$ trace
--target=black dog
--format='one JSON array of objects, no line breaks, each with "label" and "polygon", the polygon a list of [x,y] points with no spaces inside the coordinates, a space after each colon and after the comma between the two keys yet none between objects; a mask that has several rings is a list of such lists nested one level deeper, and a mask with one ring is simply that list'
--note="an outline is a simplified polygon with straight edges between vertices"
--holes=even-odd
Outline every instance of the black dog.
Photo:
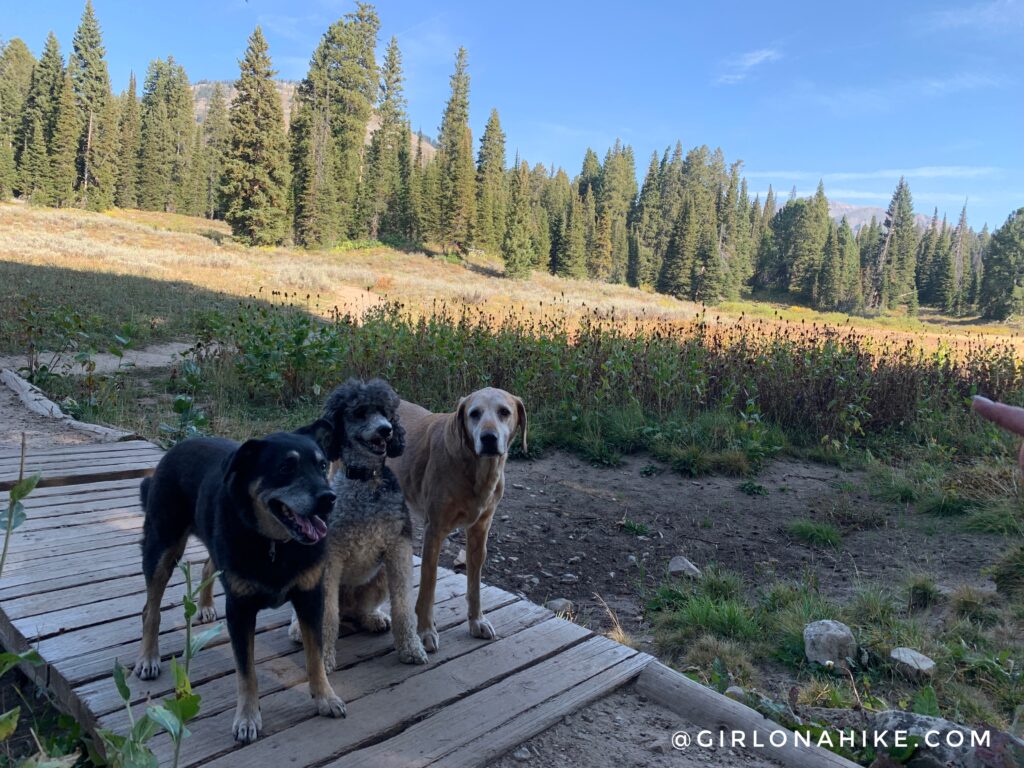
[{"label": "black dog", "polygon": [[[319,421],[294,433],[277,433],[241,444],[218,438],[193,438],[174,447],[162,458],[152,477],[142,481],[141,498],[145,514],[142,545],[147,591],[141,651],[134,673],[141,679],[153,679],[161,672],[158,645],[161,599],[176,562],[181,558],[191,532],[205,544],[210,556],[203,574],[219,570],[226,595],[226,621],[237,667],[238,701],[233,726],[234,739],[244,743],[254,741],[262,727],[253,655],[257,611],[290,600],[301,623],[310,691],[322,716],[343,717],[346,709],[326,678],[322,656],[323,580],[327,518],[337,497],[327,484],[325,451],[333,438],[331,424]],[[202,596],[203,618],[214,617],[211,588]]]}]

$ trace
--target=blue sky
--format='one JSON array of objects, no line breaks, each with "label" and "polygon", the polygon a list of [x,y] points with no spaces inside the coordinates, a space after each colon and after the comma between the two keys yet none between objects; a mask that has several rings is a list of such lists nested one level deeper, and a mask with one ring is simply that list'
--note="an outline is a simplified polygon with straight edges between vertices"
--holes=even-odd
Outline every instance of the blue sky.
[{"label": "blue sky", "polygon": [[[574,176],[588,144],[602,155],[617,137],[634,147],[642,174],[651,152],[681,140],[686,148],[703,143],[722,147],[728,160],[742,159],[752,192],[764,192],[771,182],[784,196],[795,183],[800,194],[811,193],[821,177],[831,198],[854,204],[885,206],[900,173],[907,175],[918,211],[928,213],[936,206],[955,220],[966,197],[972,226],[997,226],[1024,201],[1024,0],[984,0],[955,4],[935,2],[787,3],[518,2],[513,5],[472,1],[383,0],[376,4],[382,21],[381,47],[393,33],[404,54],[410,115],[414,126],[435,135],[447,94],[455,49],[468,48],[471,74],[471,121],[477,139],[492,107],[498,107],[508,138],[509,161],[517,149],[529,162],[562,165]],[[193,79],[234,79],[248,33],[261,23],[282,78],[300,79],[323,29],[355,4],[333,0],[221,0],[157,2],[95,1],[116,90],[125,87],[130,69],[143,73],[149,59],[173,53]],[[66,51],[81,12],[82,0],[51,0],[35,3],[0,0],[0,37],[21,36],[37,54],[52,27]]]}]

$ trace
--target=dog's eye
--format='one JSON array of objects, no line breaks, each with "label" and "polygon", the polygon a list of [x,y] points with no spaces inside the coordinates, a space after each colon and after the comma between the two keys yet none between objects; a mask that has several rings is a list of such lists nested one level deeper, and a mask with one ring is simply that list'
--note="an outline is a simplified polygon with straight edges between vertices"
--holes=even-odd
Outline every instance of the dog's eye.
[{"label": "dog's eye", "polygon": [[507,419],[511,415],[511,411],[507,408],[503,407],[498,410],[499,417],[502,419]]},{"label": "dog's eye", "polygon": [[356,408],[353,412],[353,416],[358,419],[363,419],[366,415],[366,408],[362,406]]},{"label": "dog's eye", "polygon": [[328,461],[324,460],[320,462],[320,469],[323,474],[326,475],[329,467]]},{"label": "dog's eye", "polygon": [[475,421],[480,419],[481,415],[481,411],[478,409],[473,409],[469,414],[471,419]]},{"label": "dog's eye", "polygon": [[294,457],[290,456],[284,460],[280,466],[279,470],[282,475],[291,475],[296,471],[298,464],[298,460]]}]

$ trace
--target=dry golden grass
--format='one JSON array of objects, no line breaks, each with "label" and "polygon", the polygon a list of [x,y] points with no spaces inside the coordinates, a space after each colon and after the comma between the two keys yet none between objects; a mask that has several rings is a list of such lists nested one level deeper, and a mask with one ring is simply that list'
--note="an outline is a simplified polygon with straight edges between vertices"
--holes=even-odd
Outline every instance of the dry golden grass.
[{"label": "dry golden grass", "polygon": [[[326,315],[334,306],[360,310],[386,300],[399,300],[412,310],[427,309],[436,301],[463,303],[492,314],[575,315],[597,310],[625,321],[684,323],[702,314],[703,306],[619,285],[563,279],[540,271],[522,281],[501,280],[502,268],[499,260],[479,253],[460,263],[380,246],[348,250],[308,251],[292,248],[247,248],[231,241],[228,228],[221,222],[164,213],[122,210],[99,214],[75,210],[40,209],[18,204],[0,204],[0,268],[16,279],[0,283],[0,297],[14,297],[31,291],[55,305],[68,301],[82,302],[86,309],[101,314],[117,309],[156,327],[179,328],[173,314],[177,308],[195,310],[219,293],[221,299],[287,293],[288,297]],[[708,311],[709,321],[724,324],[753,320],[760,326],[819,324],[853,328],[892,342],[906,340],[927,348],[990,336],[1019,344],[1015,331],[1004,326],[956,325],[944,318],[853,318],[796,307],[748,302],[732,302]],[[91,273],[96,291],[109,290],[109,296],[85,297],[82,274]],[[158,296],[162,285],[173,284],[184,300]],[[736,332],[747,333],[752,325],[740,322]]]}]

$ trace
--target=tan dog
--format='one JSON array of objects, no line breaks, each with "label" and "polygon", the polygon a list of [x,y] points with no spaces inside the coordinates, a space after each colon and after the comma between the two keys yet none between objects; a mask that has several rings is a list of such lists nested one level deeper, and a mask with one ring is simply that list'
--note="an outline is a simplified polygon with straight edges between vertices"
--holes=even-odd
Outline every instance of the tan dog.
[{"label": "tan dog", "polygon": [[454,413],[434,414],[418,405],[403,401],[399,407],[399,417],[406,430],[406,445],[404,455],[387,461],[396,475],[410,509],[425,521],[419,593],[416,606],[417,630],[427,651],[437,651],[438,635],[433,618],[433,609],[439,552],[444,539],[457,527],[466,530],[467,599],[470,633],[475,637],[492,640],[497,634],[480,609],[480,577],[486,557],[488,531],[504,489],[504,469],[508,450],[517,430],[521,430],[524,450],[527,444],[527,418],[523,400],[503,390],[486,387],[464,397]]}]

